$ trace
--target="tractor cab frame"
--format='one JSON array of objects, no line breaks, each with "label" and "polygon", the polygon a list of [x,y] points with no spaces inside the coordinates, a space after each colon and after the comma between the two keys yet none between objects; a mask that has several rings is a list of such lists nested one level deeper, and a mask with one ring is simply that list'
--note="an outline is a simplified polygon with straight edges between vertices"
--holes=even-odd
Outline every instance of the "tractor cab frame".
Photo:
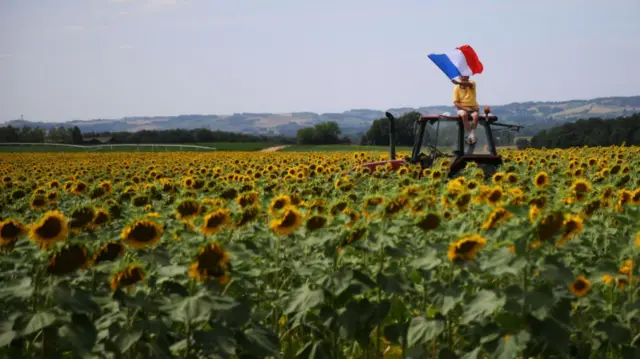
[{"label": "tractor cab frame", "polygon": [[[502,158],[497,152],[493,132],[497,130],[507,130],[517,132],[524,126],[498,123],[498,117],[490,113],[490,108],[486,106],[484,114],[479,116],[478,128],[483,128],[487,142],[488,154],[474,154],[476,144],[465,144],[465,130],[461,116],[439,115],[423,115],[414,122],[414,143],[411,155],[401,159],[396,159],[395,118],[389,111],[384,114],[389,119],[389,160],[362,164],[361,166],[373,171],[379,166],[383,166],[389,163],[394,170],[406,164],[419,164],[423,168],[430,168],[436,159],[442,157],[447,157],[452,159],[449,167],[448,178],[456,177],[466,166],[470,162],[476,163],[478,167],[484,171],[485,178],[491,176],[503,162]],[[457,127],[456,145],[451,154],[442,153],[437,146],[440,122],[456,123]],[[431,150],[429,154],[422,153],[422,148],[427,132],[427,124],[432,126],[436,123],[435,136],[435,145],[425,144]]]}]

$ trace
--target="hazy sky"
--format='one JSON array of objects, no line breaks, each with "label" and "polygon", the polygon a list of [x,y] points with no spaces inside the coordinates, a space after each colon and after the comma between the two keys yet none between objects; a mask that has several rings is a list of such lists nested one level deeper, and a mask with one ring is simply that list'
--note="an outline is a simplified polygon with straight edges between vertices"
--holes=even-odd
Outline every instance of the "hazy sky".
[{"label": "hazy sky", "polygon": [[0,123],[21,116],[30,121],[59,121],[144,115],[225,114],[236,112],[290,112],[294,111],[337,112],[355,108],[387,109],[393,107],[451,104],[451,82],[425,57],[432,52],[445,52],[466,43],[475,48],[486,70],[477,77],[479,102],[484,105],[534,100],[563,100],[594,97],[640,95],[640,20],[640,0],[392,0],[75,0],[0,0]]}]

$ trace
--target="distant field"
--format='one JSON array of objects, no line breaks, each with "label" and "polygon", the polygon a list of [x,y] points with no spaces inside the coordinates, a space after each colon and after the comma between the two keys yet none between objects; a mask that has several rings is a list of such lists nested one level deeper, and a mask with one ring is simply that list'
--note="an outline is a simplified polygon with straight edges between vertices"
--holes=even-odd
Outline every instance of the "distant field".
[{"label": "distant field", "polygon": [[[0,144],[0,152],[37,152],[41,153],[50,152],[191,152],[210,151],[206,149],[187,147],[193,145],[207,147],[220,151],[260,151],[277,145],[273,143],[258,142],[254,143],[228,143],[205,143],[185,144],[183,148],[179,145],[138,146],[134,144],[125,146],[117,146],[111,147],[108,145],[101,147],[94,147],[88,146],[83,148],[67,146],[45,145],[29,145],[9,146]],[[289,145],[277,152],[370,152],[388,152],[388,146],[333,145]],[[410,153],[413,148],[406,146],[396,147],[396,152]],[[441,150],[445,152],[451,152],[451,147],[442,147]],[[503,146],[498,149],[512,149],[516,146]],[[428,148],[423,147],[422,152],[428,152]]]},{"label": "distant field", "polygon": [[[284,148],[280,152],[333,152],[331,151],[340,152],[345,152],[360,151],[367,152],[371,151],[386,152],[390,149],[388,146],[371,146],[349,145],[295,145]],[[412,148],[410,147],[401,146],[396,148],[396,152],[411,152]]]},{"label": "distant field", "polygon": [[263,142],[245,143],[218,142],[216,143],[205,143],[185,144],[183,148],[179,145],[174,145],[140,146],[134,144],[123,146],[113,146],[105,145],[101,147],[91,147],[93,146],[80,147],[49,145],[4,145],[0,144],[0,152],[174,152],[197,151],[208,151],[207,149],[203,149],[188,147],[190,145],[209,147],[218,151],[258,151],[275,145],[275,144]]}]

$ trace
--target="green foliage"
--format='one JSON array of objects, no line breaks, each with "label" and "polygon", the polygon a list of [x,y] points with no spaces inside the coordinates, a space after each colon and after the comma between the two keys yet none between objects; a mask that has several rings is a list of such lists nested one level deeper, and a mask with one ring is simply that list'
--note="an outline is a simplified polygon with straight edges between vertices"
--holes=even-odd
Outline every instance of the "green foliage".
[{"label": "green foliage", "polygon": [[640,145],[640,114],[632,114],[634,115],[620,117],[613,119],[592,118],[569,123],[546,130],[540,132],[531,139],[531,146],[535,148],[564,148],[588,146],[598,146],[623,145]]},{"label": "green foliage", "polygon": [[344,143],[344,141],[340,138],[341,130],[337,123],[333,121],[330,121],[317,124],[313,127],[306,127],[297,131],[297,144],[302,145],[327,145]]}]

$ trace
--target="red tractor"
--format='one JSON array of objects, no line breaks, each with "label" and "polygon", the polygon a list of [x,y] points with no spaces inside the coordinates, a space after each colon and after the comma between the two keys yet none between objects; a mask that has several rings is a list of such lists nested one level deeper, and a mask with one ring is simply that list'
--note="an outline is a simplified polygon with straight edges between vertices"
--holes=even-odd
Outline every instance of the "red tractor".
[{"label": "red tractor", "polygon": [[[474,154],[476,144],[465,144],[463,120],[458,116],[442,115],[423,115],[414,123],[415,138],[411,156],[407,156],[403,159],[396,159],[395,140],[395,118],[389,111],[385,114],[389,121],[390,149],[389,160],[362,164],[361,167],[366,167],[373,171],[379,166],[383,166],[390,163],[394,171],[406,164],[420,164],[422,168],[430,168],[436,159],[440,157],[451,158],[448,174],[448,178],[454,178],[464,169],[469,162],[475,162],[480,169],[484,171],[485,178],[491,177],[503,163],[502,157],[497,152],[493,135],[493,127],[497,127],[501,130],[506,130],[518,132],[523,126],[497,123],[498,118],[490,113],[490,108],[486,106],[484,114],[479,117],[478,128],[483,127],[486,140],[487,154]],[[445,154],[437,148],[438,134],[440,130],[440,122],[457,123],[457,132],[456,147],[451,154]],[[424,144],[432,150],[427,155],[421,152],[426,130],[427,122],[432,126],[437,123],[435,131],[435,145]]]}]

